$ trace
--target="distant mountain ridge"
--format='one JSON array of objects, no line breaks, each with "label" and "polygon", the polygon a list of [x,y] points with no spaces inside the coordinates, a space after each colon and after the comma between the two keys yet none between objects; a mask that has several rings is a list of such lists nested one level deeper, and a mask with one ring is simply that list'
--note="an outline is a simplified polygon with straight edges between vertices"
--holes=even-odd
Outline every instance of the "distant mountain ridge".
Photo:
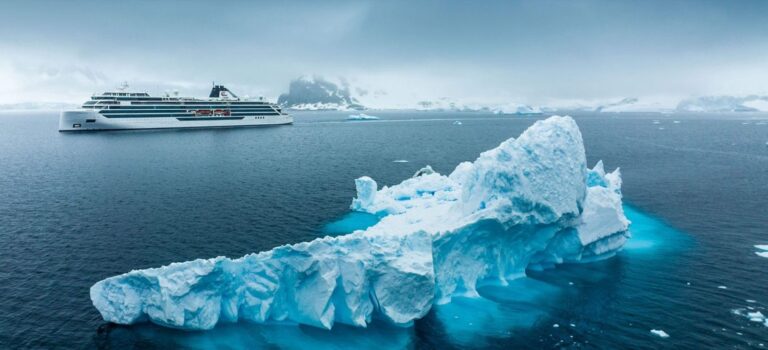
[{"label": "distant mountain ridge", "polygon": [[288,92],[280,95],[278,99],[278,105],[284,108],[299,110],[362,110],[366,108],[359,103],[357,99],[351,96],[350,89],[346,83],[337,84],[324,79],[320,77],[301,77],[290,82]]},{"label": "distant mountain ridge", "polygon": [[76,108],[80,107],[76,104],[61,102],[21,102],[23,103],[0,104],[0,110],[51,110],[66,109]]},{"label": "distant mountain ridge", "polygon": [[768,96],[755,95],[741,96],[715,95],[717,96],[704,96],[685,99],[680,102],[677,107],[677,111],[694,112],[753,112],[768,111]]}]

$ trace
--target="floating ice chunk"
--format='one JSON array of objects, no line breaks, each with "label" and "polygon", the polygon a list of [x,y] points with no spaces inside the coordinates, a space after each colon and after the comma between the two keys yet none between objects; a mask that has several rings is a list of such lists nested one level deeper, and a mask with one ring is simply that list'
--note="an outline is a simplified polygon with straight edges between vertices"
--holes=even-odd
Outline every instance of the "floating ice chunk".
[{"label": "floating ice chunk", "polygon": [[727,289],[727,286],[721,285],[716,288],[720,289]]},{"label": "floating ice chunk", "polygon": [[[524,276],[527,268],[544,269],[558,264],[586,262],[613,256],[628,238],[628,222],[621,208],[620,175],[618,171],[606,174],[601,165],[588,171],[581,135],[574,120],[568,117],[552,117],[537,122],[516,139],[507,140],[495,149],[482,153],[475,161],[460,163],[448,177],[433,171],[423,171],[395,186],[380,188],[369,176],[355,180],[357,196],[352,202],[352,210],[374,214],[381,218],[375,225],[343,236],[320,238],[310,242],[288,245],[236,259],[222,257],[173,264],[159,268],[134,271],[97,282],[89,290],[92,302],[106,321],[124,324],[146,321],[182,329],[210,329],[220,322],[292,322],[330,329],[336,322],[365,328],[375,318],[406,326],[426,314],[434,304],[443,304],[458,296],[479,297],[478,288],[487,285],[509,285],[512,280]],[[588,182],[588,173],[596,176],[593,182]]]},{"label": "floating ice chunk", "polygon": [[738,308],[731,311],[735,314],[746,318],[752,322],[761,323],[767,327],[768,327],[768,318],[760,311],[747,311],[750,309]]},{"label": "floating ice chunk", "polygon": [[379,120],[380,118],[376,116],[369,115],[362,113],[358,114],[348,115],[347,120],[359,121],[368,120]]},{"label": "floating ice chunk", "polygon": [[392,162],[397,163],[406,163],[410,162],[408,160],[400,159],[399,160],[395,160]]},{"label": "floating ice chunk", "polygon": [[456,125],[460,125],[464,124],[462,122],[457,120],[458,121],[455,121],[451,124]]},{"label": "floating ice chunk", "polygon": [[[766,258],[768,258],[768,245],[755,245],[754,247],[762,251],[755,252],[756,255]],[[768,142],[766,144],[768,147]]]},{"label": "floating ice chunk", "polygon": [[765,316],[759,311],[755,311],[757,312],[749,312],[748,311],[747,316],[750,320],[750,321],[757,322],[763,322],[765,318]]},{"label": "floating ice chunk", "polygon": [[668,334],[663,330],[651,329],[653,330],[650,330],[651,333],[662,338],[669,338],[669,334]]}]

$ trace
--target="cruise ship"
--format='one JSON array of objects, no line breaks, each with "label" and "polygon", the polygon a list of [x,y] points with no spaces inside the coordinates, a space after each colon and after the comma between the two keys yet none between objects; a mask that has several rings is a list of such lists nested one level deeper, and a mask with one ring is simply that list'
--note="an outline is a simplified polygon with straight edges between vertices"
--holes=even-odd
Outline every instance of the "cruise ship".
[{"label": "cruise ship", "polygon": [[60,118],[59,131],[86,131],[142,129],[232,127],[262,126],[291,124],[294,119],[275,104],[260,100],[240,99],[224,86],[214,84],[208,98],[202,99],[173,96],[167,93],[161,97],[154,97],[145,92],[126,92],[128,85],[124,83],[122,87],[116,91],[103,93],[94,95],[78,109],[62,111]]}]

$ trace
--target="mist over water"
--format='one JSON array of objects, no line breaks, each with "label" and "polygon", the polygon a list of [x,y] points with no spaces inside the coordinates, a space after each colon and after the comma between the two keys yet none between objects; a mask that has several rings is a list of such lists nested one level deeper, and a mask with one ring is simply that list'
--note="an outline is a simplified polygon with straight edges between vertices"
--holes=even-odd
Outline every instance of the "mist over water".
[{"label": "mist over water", "polygon": [[[583,135],[590,167],[601,158],[609,170],[621,166],[626,211],[633,237],[614,259],[588,264],[562,266],[550,271],[528,271],[528,276],[507,286],[484,286],[481,299],[457,298],[451,303],[436,306],[425,318],[404,329],[377,322],[366,330],[338,325],[331,331],[293,325],[226,324],[208,332],[184,332],[146,324],[127,327],[106,325],[90,303],[88,288],[100,279],[135,269],[222,255],[233,257],[327,235],[338,235],[375,224],[375,216],[349,212],[356,177],[368,174],[383,186],[399,183],[427,164],[447,174],[461,161],[474,160],[479,153],[517,135],[539,118],[474,113],[380,112],[378,121],[346,122],[347,113],[296,113],[296,125],[275,128],[57,134],[57,113],[0,113],[0,268],[0,347],[137,348],[377,348],[540,348],[563,347],[636,348],[757,347],[768,342],[768,328],[731,312],[748,306],[767,314],[768,296],[765,291],[767,260],[754,254],[753,244],[768,244],[764,207],[768,192],[768,125],[753,122],[768,120],[763,114],[660,115],[656,114],[575,114]],[[660,328],[671,336],[665,340],[649,333]]]}]

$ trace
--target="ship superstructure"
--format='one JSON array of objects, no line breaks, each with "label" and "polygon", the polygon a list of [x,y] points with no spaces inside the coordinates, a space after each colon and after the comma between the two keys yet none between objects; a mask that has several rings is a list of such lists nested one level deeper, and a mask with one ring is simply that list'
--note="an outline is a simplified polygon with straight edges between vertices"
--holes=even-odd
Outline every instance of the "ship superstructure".
[{"label": "ship superstructure", "polygon": [[77,110],[63,111],[60,118],[59,131],[119,130],[128,129],[191,128],[256,126],[290,124],[294,121],[291,116],[283,112],[279,106],[261,99],[255,100],[239,98],[224,86],[214,84],[208,98],[200,99],[167,94],[161,97],[151,96],[146,92],[128,92],[126,83],[121,89],[94,95]]}]

